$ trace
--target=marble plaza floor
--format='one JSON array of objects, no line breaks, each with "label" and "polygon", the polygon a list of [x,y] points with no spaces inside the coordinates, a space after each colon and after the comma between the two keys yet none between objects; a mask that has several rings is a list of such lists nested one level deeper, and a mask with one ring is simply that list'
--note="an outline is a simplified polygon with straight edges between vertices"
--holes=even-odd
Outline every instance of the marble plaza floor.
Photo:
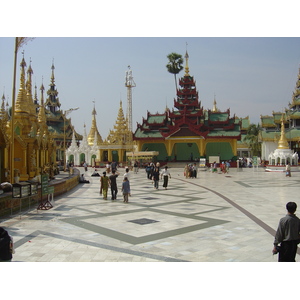
[{"label": "marble plaza floor", "polygon": [[[300,172],[292,173],[292,177],[285,177],[285,173],[278,172],[268,173],[261,169],[230,169],[229,174],[212,173],[208,171],[199,171],[197,179],[186,179],[183,175],[183,169],[170,167],[171,177],[167,191],[162,186],[161,180],[158,191],[154,189],[151,181],[147,179],[145,171],[140,169],[137,174],[130,172],[130,179],[132,194],[127,204],[123,202],[120,190],[124,169],[120,169],[118,181],[119,193],[116,201],[110,200],[110,190],[108,200],[103,200],[99,193],[99,177],[91,177],[92,168],[85,172],[86,179],[90,180],[91,184],[81,184],[68,193],[54,199],[53,208],[48,210],[39,210],[33,209],[22,214],[0,219],[0,226],[5,227],[14,239],[15,247],[14,262],[276,262],[278,257],[272,255],[273,239],[280,218],[286,214],[285,205],[288,201],[296,201],[300,210],[299,192]],[[299,262],[299,253],[295,259]]]}]

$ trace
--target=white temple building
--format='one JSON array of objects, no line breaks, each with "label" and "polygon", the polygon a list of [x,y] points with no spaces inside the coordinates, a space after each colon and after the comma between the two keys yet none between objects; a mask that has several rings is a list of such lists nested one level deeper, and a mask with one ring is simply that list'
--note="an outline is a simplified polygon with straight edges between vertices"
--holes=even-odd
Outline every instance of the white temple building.
[{"label": "white temple building", "polygon": [[74,131],[73,133],[72,142],[70,146],[66,151],[67,156],[74,166],[79,166],[83,164],[85,162],[89,165],[95,166],[95,161],[97,158],[98,150],[99,146],[97,144],[97,133],[95,132],[94,142],[92,146],[89,145],[86,132],[86,127],[84,124],[84,131],[83,138],[79,146],[77,144],[75,138]]}]

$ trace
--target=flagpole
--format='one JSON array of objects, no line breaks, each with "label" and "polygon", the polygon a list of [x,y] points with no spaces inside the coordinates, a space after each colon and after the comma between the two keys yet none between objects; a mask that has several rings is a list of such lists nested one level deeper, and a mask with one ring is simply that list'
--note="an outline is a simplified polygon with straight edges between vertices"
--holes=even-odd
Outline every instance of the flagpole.
[{"label": "flagpole", "polygon": [[15,99],[16,81],[16,68],[17,62],[18,42],[18,37],[16,37],[15,40],[14,62],[13,79],[12,101],[11,118],[11,138],[10,157],[11,162],[10,169],[10,181],[12,185],[14,182],[14,132],[15,134],[14,125],[15,103]]}]

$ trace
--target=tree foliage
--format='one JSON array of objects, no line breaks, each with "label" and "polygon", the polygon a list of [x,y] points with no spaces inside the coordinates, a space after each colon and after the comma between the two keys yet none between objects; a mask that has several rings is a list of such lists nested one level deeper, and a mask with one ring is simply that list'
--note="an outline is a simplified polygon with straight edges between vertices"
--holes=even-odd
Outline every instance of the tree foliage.
[{"label": "tree foliage", "polygon": [[182,55],[173,52],[168,55],[167,56],[167,57],[169,61],[167,65],[166,66],[169,73],[174,74],[176,91],[177,91],[177,85],[176,74],[178,74],[183,68],[182,63],[183,65],[183,60]]},{"label": "tree foliage", "polygon": [[259,124],[255,125],[256,124],[250,124],[245,137],[244,136],[243,142],[246,143],[251,150],[253,156],[260,156],[261,152],[261,144],[259,141],[259,136],[260,128]]}]

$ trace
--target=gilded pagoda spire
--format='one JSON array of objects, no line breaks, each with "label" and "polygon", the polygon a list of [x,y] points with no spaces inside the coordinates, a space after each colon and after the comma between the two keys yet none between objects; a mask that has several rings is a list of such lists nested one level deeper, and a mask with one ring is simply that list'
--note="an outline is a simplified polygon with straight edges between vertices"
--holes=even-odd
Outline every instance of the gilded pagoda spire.
[{"label": "gilded pagoda spire", "polygon": [[[101,136],[98,130],[96,120],[96,115],[97,115],[95,107],[95,103],[93,100],[94,104],[94,107],[92,113],[92,122],[90,131],[88,137],[88,143],[89,145],[93,145],[94,143],[94,141],[98,144],[102,143],[103,141]],[[97,139],[95,141],[95,135],[97,135]]]},{"label": "gilded pagoda spire", "polygon": [[185,60],[186,61],[185,68],[185,76],[190,76],[189,73],[189,69],[188,62],[189,56],[187,51],[186,49]]},{"label": "gilded pagoda spire", "polygon": [[34,100],[33,98],[34,102],[35,111],[38,112],[39,108],[38,110],[39,104],[37,103],[39,103],[37,95],[37,88],[36,83],[34,88],[35,88],[34,96]]},{"label": "gilded pagoda spire", "polygon": [[31,65],[31,59],[29,65],[29,66],[27,70],[27,75],[26,88],[26,92],[28,107],[28,112],[31,114],[35,115],[36,113],[35,108],[33,104],[32,87],[32,77],[33,71]]},{"label": "gilded pagoda spire", "polygon": [[2,124],[1,124],[3,128],[5,127],[6,123],[8,120],[8,115],[5,105],[6,107],[5,102],[6,98],[5,97],[4,92],[2,98],[1,113],[1,118]]},{"label": "gilded pagoda spire", "polygon": [[25,81],[25,71],[26,63],[24,59],[24,54],[23,52],[23,57],[21,62],[20,65],[21,69],[20,78],[20,86],[18,94],[16,101],[15,108],[15,112],[27,112],[26,90]]},{"label": "gilded pagoda spire", "polygon": [[282,113],[281,124],[281,134],[280,139],[278,143],[278,148],[276,149],[289,149],[289,147],[285,134],[284,117]]},{"label": "gilded pagoda spire", "polygon": [[117,118],[116,123],[114,126],[114,130],[111,130],[107,139],[110,143],[121,144],[128,144],[132,142],[132,133],[128,128],[128,123],[127,119],[125,119],[122,106],[122,101],[120,101],[120,105]]},{"label": "gilded pagoda spire", "polygon": [[219,111],[217,107],[217,104],[215,96],[214,95],[214,100],[213,105],[212,112],[218,112]]}]

